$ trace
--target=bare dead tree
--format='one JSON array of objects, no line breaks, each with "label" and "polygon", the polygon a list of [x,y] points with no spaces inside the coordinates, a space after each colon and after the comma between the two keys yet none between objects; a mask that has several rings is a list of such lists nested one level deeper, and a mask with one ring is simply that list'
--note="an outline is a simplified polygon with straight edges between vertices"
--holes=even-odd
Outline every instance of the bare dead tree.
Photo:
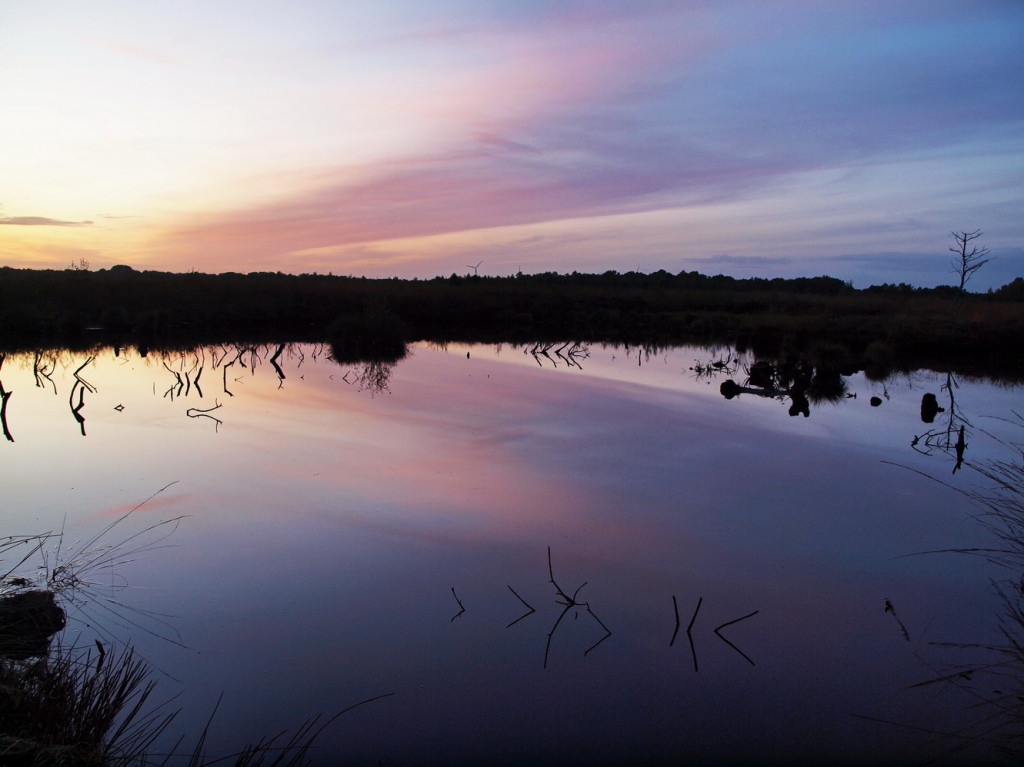
[{"label": "bare dead tree", "polygon": [[967,283],[974,273],[990,260],[986,256],[990,253],[989,248],[971,244],[983,234],[980,229],[971,232],[961,231],[952,231],[951,235],[955,242],[955,246],[948,249],[955,255],[951,263],[954,272],[959,279],[959,292],[963,295]]}]

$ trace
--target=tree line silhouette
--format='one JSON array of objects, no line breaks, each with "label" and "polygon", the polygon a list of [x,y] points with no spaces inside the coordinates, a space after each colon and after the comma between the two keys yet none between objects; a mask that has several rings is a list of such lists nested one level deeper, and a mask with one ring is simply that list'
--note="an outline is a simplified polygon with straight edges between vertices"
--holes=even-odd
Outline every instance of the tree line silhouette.
[{"label": "tree line silhouette", "polygon": [[825,345],[854,365],[906,369],[923,365],[1020,377],[1024,368],[1024,278],[985,294],[962,294],[958,287],[916,288],[903,284],[857,289],[836,278],[743,279],[685,271],[519,274],[507,277],[454,274],[427,280],[375,279],[345,276],[256,272],[215,274],[142,271],[121,265],[105,269],[35,270],[0,267],[0,349],[19,351],[53,344],[85,349],[96,342],[150,344],[233,340],[330,341],[352,358],[395,355],[405,342],[417,340],[495,342],[579,341],[639,344],[724,343],[766,354]]}]

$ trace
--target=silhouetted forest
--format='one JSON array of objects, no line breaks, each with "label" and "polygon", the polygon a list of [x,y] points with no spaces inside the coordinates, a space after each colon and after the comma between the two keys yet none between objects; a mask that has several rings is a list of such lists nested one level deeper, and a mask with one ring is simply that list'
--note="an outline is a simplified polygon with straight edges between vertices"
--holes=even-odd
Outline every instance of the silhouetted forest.
[{"label": "silhouetted forest", "polygon": [[562,340],[659,345],[721,343],[767,355],[795,351],[829,358],[843,367],[905,369],[922,366],[1024,378],[1024,279],[1020,278],[989,294],[963,294],[954,287],[923,289],[904,285],[882,285],[860,290],[836,278],[743,279],[686,272],[571,274],[547,273],[501,277],[454,275],[426,280],[373,279],[313,274],[255,273],[167,273],[116,266],[109,269],[28,270],[0,267],[0,350],[15,351],[61,344],[72,348],[100,343],[164,344],[245,339],[333,341],[356,355],[389,349],[411,340],[536,342]]}]

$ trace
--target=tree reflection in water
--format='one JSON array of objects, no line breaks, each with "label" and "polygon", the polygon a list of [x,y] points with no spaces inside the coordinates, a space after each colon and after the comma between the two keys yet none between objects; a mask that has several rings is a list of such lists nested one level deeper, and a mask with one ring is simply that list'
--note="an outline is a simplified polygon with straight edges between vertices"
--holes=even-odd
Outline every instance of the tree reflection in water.
[{"label": "tree reflection in water", "polygon": [[[727,399],[733,399],[742,394],[750,394],[768,399],[790,400],[789,415],[809,417],[812,403],[837,402],[848,396],[846,383],[840,371],[832,367],[820,365],[813,365],[802,360],[793,360],[777,363],[760,360],[745,369],[746,377],[742,385],[730,378],[722,382],[719,392]],[[716,370],[736,370],[727,366],[716,367],[717,362],[698,368],[698,375],[705,376]]]},{"label": "tree reflection in water", "polygon": [[956,400],[955,391],[960,385],[952,373],[947,373],[945,382],[940,388],[946,398],[946,408],[940,407],[936,395],[927,392],[922,398],[921,409],[921,421],[927,424],[932,424],[939,413],[946,413],[942,425],[914,436],[910,445],[918,452],[928,456],[938,451],[955,456],[956,460],[951,473],[955,473],[962,468],[967,445],[966,436],[973,427]]}]

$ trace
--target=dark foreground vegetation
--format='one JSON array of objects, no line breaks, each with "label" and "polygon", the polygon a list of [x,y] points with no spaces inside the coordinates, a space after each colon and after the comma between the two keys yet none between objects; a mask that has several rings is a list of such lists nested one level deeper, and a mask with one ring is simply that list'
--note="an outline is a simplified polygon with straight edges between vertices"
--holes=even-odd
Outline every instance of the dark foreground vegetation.
[{"label": "dark foreground vegetation", "polygon": [[456,276],[426,280],[372,279],[323,275],[162,273],[117,266],[107,270],[22,270],[0,267],[0,351],[22,351],[46,346],[87,347],[99,342],[158,346],[178,343],[228,340],[332,341],[354,356],[386,354],[408,340],[530,342],[564,340],[661,345],[692,343],[729,344],[764,355],[815,349],[854,369],[904,369],[928,367],[1019,379],[1024,376],[1024,279],[1020,278],[989,294],[972,294],[953,287],[918,289],[905,285],[885,285],[859,290],[835,278],[739,279],[690,273],[519,274],[512,277]]}]

